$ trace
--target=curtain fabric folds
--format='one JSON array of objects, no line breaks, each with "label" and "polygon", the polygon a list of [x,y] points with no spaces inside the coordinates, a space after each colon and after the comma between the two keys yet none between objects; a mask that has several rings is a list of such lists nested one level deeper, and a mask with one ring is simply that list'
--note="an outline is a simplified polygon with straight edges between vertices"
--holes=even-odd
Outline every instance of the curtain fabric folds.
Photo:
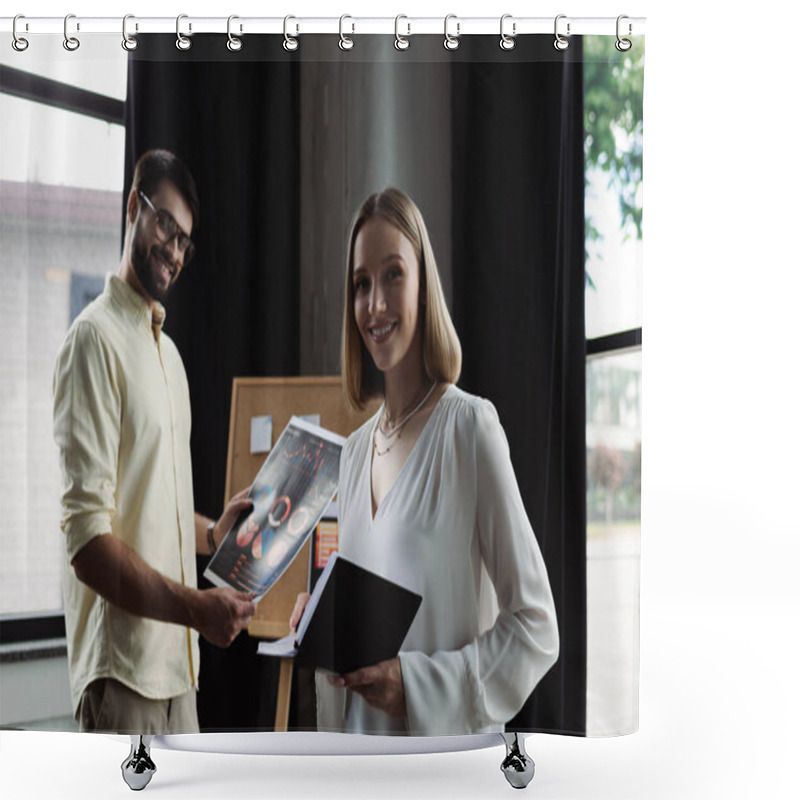
[{"label": "curtain fabric folds", "polygon": [[467,41],[473,61],[453,71],[454,163],[471,165],[454,171],[454,312],[465,356],[462,382],[465,389],[493,399],[506,428],[517,479],[546,562],[556,602],[561,638],[561,656],[508,729],[584,731],[586,707],[586,490],[584,280],[583,117],[581,42],[574,40],[564,58],[551,62],[545,49],[553,47],[543,36],[525,43],[541,60],[528,60],[523,53],[517,63],[485,61],[490,41]]}]

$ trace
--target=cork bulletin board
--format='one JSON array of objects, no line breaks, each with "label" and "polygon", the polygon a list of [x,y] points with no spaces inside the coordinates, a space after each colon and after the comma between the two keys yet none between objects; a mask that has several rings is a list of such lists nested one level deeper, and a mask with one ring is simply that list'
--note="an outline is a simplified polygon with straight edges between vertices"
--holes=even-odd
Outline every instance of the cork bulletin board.
[{"label": "cork bulletin board", "polygon": [[[225,501],[252,482],[267,456],[267,452],[251,453],[251,419],[270,415],[272,422],[272,442],[275,442],[293,415],[318,415],[321,426],[346,437],[371,416],[378,405],[359,413],[350,411],[345,401],[340,376],[328,377],[256,378],[235,378],[233,383],[225,491]],[[288,621],[298,593],[307,590],[310,542],[307,542],[285,573],[259,603],[248,629],[251,636],[262,638],[279,638],[289,634]]]}]

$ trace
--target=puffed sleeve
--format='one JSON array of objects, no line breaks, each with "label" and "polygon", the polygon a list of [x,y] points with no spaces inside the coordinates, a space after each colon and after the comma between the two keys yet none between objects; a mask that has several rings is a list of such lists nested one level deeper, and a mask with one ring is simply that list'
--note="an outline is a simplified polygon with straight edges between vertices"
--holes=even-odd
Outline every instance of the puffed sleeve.
[{"label": "puffed sleeve", "polygon": [[115,497],[120,430],[121,396],[111,356],[94,326],[87,322],[79,322],[69,333],[57,358],[53,382],[54,404],[54,437],[59,448],[62,480],[62,510],[61,527],[65,534],[67,555],[70,561],[95,536],[111,532],[111,520],[116,510]]},{"label": "puffed sleeve", "polygon": [[473,407],[475,472],[477,505],[476,526],[481,556],[495,589],[500,612],[491,628],[458,651],[406,652],[400,654],[408,717],[408,731],[413,735],[458,734],[497,729],[513,717],[558,657],[559,641],[554,604],[543,558],[526,514],[511,463],[508,443],[494,407],[487,401],[478,402]]}]

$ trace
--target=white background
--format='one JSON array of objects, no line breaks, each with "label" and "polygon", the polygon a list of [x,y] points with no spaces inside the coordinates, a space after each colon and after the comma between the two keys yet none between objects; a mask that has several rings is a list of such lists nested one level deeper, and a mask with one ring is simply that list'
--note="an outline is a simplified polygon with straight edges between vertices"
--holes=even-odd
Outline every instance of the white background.
[{"label": "white background", "polygon": [[[797,7],[769,2],[713,13],[689,2],[649,3],[570,2],[569,7],[540,3],[499,8],[486,0],[443,4],[434,0],[394,7],[384,0],[348,1],[347,7],[299,0],[284,6],[239,0],[233,8],[214,3],[138,0],[129,5],[91,0],[76,5],[40,0],[31,6],[4,10],[49,17],[75,12],[85,16],[264,15],[443,16],[553,15],[647,17],[644,129],[645,133],[644,392],[640,731],[636,735],[607,741],[536,735],[527,744],[537,763],[537,776],[526,792],[538,798],[792,798],[798,795],[797,722],[800,711],[796,641],[800,628],[798,487],[800,447],[796,374],[800,365],[793,318],[799,292],[797,128],[794,124],[797,68],[793,50],[799,32]],[[498,770],[502,749],[470,753],[392,757],[259,757],[153,751],[159,770],[146,794],[155,798],[374,798],[506,798],[512,792]],[[75,735],[1,732],[0,741],[1,790],[5,798],[92,798],[130,797],[118,770],[128,747],[116,739]]]}]

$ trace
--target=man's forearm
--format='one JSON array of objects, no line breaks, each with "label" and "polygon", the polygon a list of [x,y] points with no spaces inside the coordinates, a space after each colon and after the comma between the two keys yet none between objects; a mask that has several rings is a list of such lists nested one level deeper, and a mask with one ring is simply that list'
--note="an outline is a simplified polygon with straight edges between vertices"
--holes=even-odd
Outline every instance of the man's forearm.
[{"label": "man's forearm", "polygon": [[193,604],[197,590],[182,585],[166,577],[149,565],[129,547],[110,534],[95,537],[80,550],[73,560],[72,564],[78,578],[106,600],[132,614],[172,623],[195,627]]},{"label": "man's forearm", "polygon": [[156,620],[192,627],[212,643],[226,648],[248,624],[255,610],[253,596],[230,588],[216,588],[202,591],[182,585],[166,577],[149,565],[129,547],[109,533],[93,538],[71,561],[77,577],[106,600],[132,614]]}]

